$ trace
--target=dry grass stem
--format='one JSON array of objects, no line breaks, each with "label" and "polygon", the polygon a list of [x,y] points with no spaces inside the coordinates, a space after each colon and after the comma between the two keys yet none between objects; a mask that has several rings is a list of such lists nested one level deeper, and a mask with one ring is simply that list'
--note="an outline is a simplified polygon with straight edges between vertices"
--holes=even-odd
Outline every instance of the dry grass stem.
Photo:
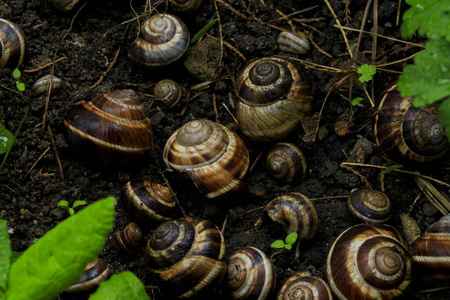
[{"label": "dry grass stem", "polygon": [[416,183],[429,201],[431,203],[444,215],[447,215],[450,211],[450,204],[449,200],[442,195],[429,181],[423,178],[416,176],[414,178]]}]

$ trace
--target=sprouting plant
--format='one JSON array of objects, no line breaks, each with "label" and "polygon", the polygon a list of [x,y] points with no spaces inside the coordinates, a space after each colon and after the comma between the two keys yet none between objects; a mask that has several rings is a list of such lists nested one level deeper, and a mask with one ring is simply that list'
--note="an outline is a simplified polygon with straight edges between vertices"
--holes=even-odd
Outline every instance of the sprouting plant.
[{"label": "sprouting plant", "polygon": [[218,19],[214,19],[197,32],[191,40],[191,44],[195,43],[198,39],[202,37],[209,29],[210,28],[218,21]]},{"label": "sprouting plant", "polygon": [[372,76],[376,73],[376,67],[372,65],[364,64],[357,68],[357,73],[360,74],[359,81],[363,83],[367,82],[371,80],[372,80]]},{"label": "sprouting plant", "polygon": [[13,71],[13,76],[16,81],[16,85],[17,89],[21,92],[25,91],[25,85],[24,83],[20,81],[21,73],[19,69],[17,68],[16,67]]},{"label": "sprouting plant", "polygon": [[0,154],[6,153],[5,154],[2,163],[0,164],[0,168],[3,166],[11,150],[17,136],[23,124],[28,113],[29,108],[27,108],[23,117],[14,135],[1,124],[0,125]]},{"label": "sprouting plant", "polygon": [[364,98],[360,97],[357,97],[355,98],[351,101],[351,105],[354,106],[361,102]]},{"label": "sprouting plant", "polygon": [[290,250],[292,249],[292,245],[297,241],[298,235],[296,232],[291,232],[285,239],[285,241],[282,240],[278,240],[274,241],[271,245],[272,248],[280,249],[285,250],[283,249]]},{"label": "sprouting plant", "polygon": [[72,204],[74,205],[70,206],[69,202],[65,200],[61,200],[57,205],[58,207],[62,206],[63,207],[67,207],[68,209],[68,211],[71,216],[74,215],[74,208],[81,206],[86,205],[86,201],[82,200],[77,200]]}]

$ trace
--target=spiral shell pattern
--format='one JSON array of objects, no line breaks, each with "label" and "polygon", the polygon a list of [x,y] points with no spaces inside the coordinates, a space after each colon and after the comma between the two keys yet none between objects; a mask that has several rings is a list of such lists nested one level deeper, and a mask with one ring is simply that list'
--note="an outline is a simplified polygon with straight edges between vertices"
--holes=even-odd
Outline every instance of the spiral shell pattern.
[{"label": "spiral shell pattern", "polygon": [[25,57],[27,44],[25,35],[22,29],[16,24],[10,21],[0,18],[0,68],[7,67],[13,69],[19,67],[23,62]]},{"label": "spiral shell pattern", "polygon": [[173,80],[169,79],[165,79],[160,81],[155,85],[154,92],[155,98],[163,102],[164,106],[169,107],[175,107],[181,100],[183,92],[181,87],[178,83]]},{"label": "spiral shell pattern", "polygon": [[333,299],[331,291],[325,281],[319,278],[311,276],[308,272],[298,272],[289,278],[283,285],[278,293],[277,300],[300,300],[298,299],[307,300],[329,300]]},{"label": "spiral shell pattern", "polygon": [[347,201],[349,209],[355,216],[364,221],[370,223],[378,223],[380,224],[385,223],[389,220],[392,215],[392,205],[390,200],[384,192],[364,188],[353,191],[349,196]]},{"label": "spiral shell pattern", "polygon": [[301,182],[306,176],[307,170],[307,166],[306,159],[301,150],[297,148],[294,144],[288,143],[278,143],[269,150],[266,161],[266,166],[269,172],[269,174],[276,178],[281,180],[286,183],[293,182],[294,178],[298,178]]},{"label": "spiral shell pattern", "polygon": [[32,88],[33,90],[33,94],[36,96],[46,95],[48,92],[50,82],[52,82],[52,92],[54,92],[59,91],[62,87],[63,86],[62,81],[60,78],[50,74],[47,74],[42,77],[36,81]]},{"label": "spiral shell pattern", "polygon": [[139,226],[135,223],[131,222],[123,230],[115,232],[113,238],[113,243],[116,249],[122,252],[132,253],[137,251],[142,242],[143,237],[142,232]]},{"label": "spiral shell pattern", "polygon": [[108,264],[101,258],[98,258],[93,261],[87,264],[85,268],[84,272],[80,279],[74,284],[69,287],[64,291],[70,293],[89,293],[94,291],[102,281],[106,280],[110,276],[110,272]]}]

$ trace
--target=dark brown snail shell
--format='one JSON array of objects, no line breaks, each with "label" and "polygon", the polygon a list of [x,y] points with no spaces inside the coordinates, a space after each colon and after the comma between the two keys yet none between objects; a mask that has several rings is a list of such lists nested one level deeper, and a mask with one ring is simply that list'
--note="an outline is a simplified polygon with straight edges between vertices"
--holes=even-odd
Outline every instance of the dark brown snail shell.
[{"label": "dark brown snail shell", "polygon": [[307,167],[306,158],[298,147],[291,143],[276,143],[268,152],[266,162],[266,166],[268,170],[270,175],[286,183],[290,183],[296,178],[302,181],[306,176],[307,171]]},{"label": "dark brown snail shell", "polygon": [[305,272],[298,272],[286,280],[286,281],[282,286],[277,296],[277,300],[332,300],[333,298],[332,294],[330,289],[325,281],[319,278],[311,276],[309,272],[303,271]]},{"label": "dark brown snail shell", "polygon": [[7,67],[13,69],[19,67],[23,63],[26,53],[27,44],[25,35],[22,29],[16,24],[10,21],[0,18],[0,68]]},{"label": "dark brown snail shell", "polygon": [[122,230],[115,232],[113,238],[113,243],[116,249],[122,252],[132,253],[138,251],[142,242],[143,238],[142,232],[139,226],[135,223],[131,222]]},{"label": "dark brown snail shell", "polygon": [[417,278],[427,287],[431,288],[449,286],[450,284],[450,214],[447,214],[438,221],[432,224],[422,236],[416,240],[412,246],[412,256],[414,263],[414,271]]},{"label": "dark brown snail shell", "polygon": [[272,262],[266,254],[260,250],[254,247],[246,247],[232,254],[229,259],[227,273],[226,277],[227,285],[230,291],[232,298],[237,300],[250,299],[256,299],[263,300],[268,298],[274,290],[276,282],[276,276],[275,269]]},{"label": "dark brown snail shell", "polygon": [[97,288],[100,283],[108,278],[110,274],[109,267],[107,263],[102,259],[98,258],[86,265],[84,272],[81,278],[77,282],[66,289],[65,292],[70,293],[81,293],[86,294],[91,293]]},{"label": "dark brown snail shell", "polygon": [[67,140],[69,144],[78,154],[101,164],[113,166],[125,166],[133,163],[139,159],[145,152],[151,148],[153,141],[153,133],[150,120],[146,117],[146,112],[139,98],[134,91],[129,90],[120,90],[109,93],[96,96],[90,102],[82,101],[77,103],[68,113],[64,121],[67,131]]},{"label": "dark brown snail shell", "polygon": [[188,298],[197,294],[208,288],[220,283],[225,275],[227,268],[227,264],[222,261],[226,249],[224,239],[220,231],[214,224],[206,220],[201,220],[188,217],[166,222],[157,227],[151,235],[146,248],[145,257],[145,262],[148,269],[152,272],[157,273],[162,280],[168,282],[176,288],[179,298]]},{"label": "dark brown snail shell", "polygon": [[227,197],[240,191],[245,185],[242,180],[248,170],[249,164],[249,155],[246,146],[237,134],[226,127],[222,125],[208,120],[201,119],[189,122],[173,133],[166,143],[163,155],[164,162],[167,168],[173,169],[184,176],[191,178],[198,190],[208,198]]},{"label": "dark brown snail shell", "polygon": [[398,232],[392,226],[373,224],[360,224],[345,230],[335,241],[329,251],[326,264],[327,280],[332,291],[338,299],[393,299],[402,295],[412,280],[412,261],[407,244]]},{"label": "dark brown snail shell", "polygon": [[68,12],[72,10],[76,5],[79,1],[80,0],[48,0],[49,2],[53,4],[54,7],[64,12]]},{"label": "dark brown snail shell", "polygon": [[49,74],[47,74],[40,78],[36,81],[32,88],[34,96],[38,96],[45,95],[48,93],[50,82],[52,82],[52,93],[59,91],[62,87],[63,86],[62,81],[61,79],[56,76]]},{"label": "dark brown snail shell", "polygon": [[236,115],[240,129],[246,136],[252,140],[260,142],[270,142],[284,139],[295,131],[303,118],[310,114],[312,108],[313,96],[311,88],[309,83],[302,68],[286,58],[274,57],[265,57],[253,61],[243,68],[236,78],[235,83],[239,101],[236,107]]},{"label": "dark brown snail shell", "polygon": [[374,114],[374,135],[375,141],[379,148],[383,151],[390,157],[394,159],[400,159],[420,163],[426,162],[438,159],[448,152],[449,146],[448,138],[445,134],[445,127],[439,123],[437,115],[439,107],[439,103],[420,108],[413,107],[413,97],[402,98],[396,84],[386,90],[383,94],[378,108]]},{"label": "dark brown snail shell", "polygon": [[174,107],[179,104],[182,98],[183,94],[183,90],[181,86],[175,81],[170,79],[165,79],[160,81],[155,85],[154,92],[156,99],[161,101],[165,106],[170,108]]},{"label": "dark brown snail shell", "polygon": [[193,13],[199,9],[202,5],[203,4],[203,0],[170,0],[170,2],[176,12],[184,14],[189,14]]},{"label": "dark brown snail shell", "polygon": [[159,223],[177,218],[181,216],[180,208],[178,206],[169,188],[163,185],[157,183],[153,183],[145,180],[134,180],[127,183],[124,187],[121,199],[120,197],[122,206],[128,215],[136,218],[140,221],[146,223],[154,222]]},{"label": "dark brown snail shell", "polygon": [[385,223],[389,220],[392,215],[392,205],[390,200],[385,193],[375,190],[364,188],[353,191],[350,194],[347,202],[349,210],[357,217],[362,220],[369,223],[376,223],[380,224]]},{"label": "dark brown snail shell", "polygon": [[140,31],[140,38],[129,48],[129,57],[138,63],[151,68],[157,68],[166,67],[181,59],[189,46],[190,38],[190,34],[186,25],[176,16],[168,14],[156,14],[145,21],[142,25]]}]

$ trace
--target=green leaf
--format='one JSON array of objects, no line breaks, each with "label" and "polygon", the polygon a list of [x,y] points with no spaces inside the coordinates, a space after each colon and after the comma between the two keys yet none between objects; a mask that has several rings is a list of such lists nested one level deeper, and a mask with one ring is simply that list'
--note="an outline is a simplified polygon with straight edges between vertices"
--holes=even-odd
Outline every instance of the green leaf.
[{"label": "green leaf", "polygon": [[442,39],[431,40],[426,44],[427,50],[416,55],[414,65],[407,65],[404,69],[404,73],[399,78],[398,87],[403,97],[415,96],[414,101],[414,106],[423,106],[444,98],[450,94],[450,57],[449,52],[450,46],[450,42]]},{"label": "green leaf", "polygon": [[403,168],[403,165],[401,164],[397,164],[399,165],[392,165],[385,169],[379,174],[380,176],[391,172],[397,169]]},{"label": "green leaf", "polygon": [[1,124],[0,125],[0,154],[2,154],[8,151],[8,149],[11,149],[15,139],[14,138],[13,134],[9,131]]},{"label": "green leaf", "polygon": [[285,246],[285,242],[282,240],[278,240],[274,241],[271,245],[272,248],[284,248]]},{"label": "green leaf", "polygon": [[85,265],[96,258],[103,247],[107,236],[113,226],[115,197],[108,197],[85,208],[75,215],[68,218],[59,224],[26,250],[11,266],[7,288],[7,296],[8,300],[24,299],[43,300],[51,299],[64,290],[70,285],[76,282],[83,272]]},{"label": "green leaf", "polygon": [[373,75],[376,73],[376,67],[372,65],[364,64],[359,67],[358,66],[357,73],[362,75],[359,77],[359,81],[363,83],[371,80]]},{"label": "green leaf", "polygon": [[11,264],[15,262],[23,253],[24,252],[21,252],[11,251],[10,260]]},{"label": "green leaf", "polygon": [[358,104],[365,98],[359,97],[354,98],[351,102],[352,107],[353,106]]},{"label": "green leaf", "polygon": [[69,202],[66,200],[62,200],[60,201],[59,201],[57,205],[58,207],[61,206],[65,207],[69,207]]},{"label": "green leaf", "polygon": [[146,292],[144,287],[142,283],[131,271],[126,271],[119,274],[113,275],[109,280],[102,282],[96,292],[89,297],[89,300],[102,300],[106,299],[111,300],[119,300],[138,299],[143,300],[150,299]]},{"label": "green leaf", "polygon": [[9,237],[7,229],[7,224],[6,220],[0,220],[0,299],[5,299],[5,293],[7,282],[7,277],[10,267],[10,258],[11,254],[10,243]]},{"label": "green leaf", "polygon": [[214,20],[210,22],[198,32],[195,34],[193,38],[192,38],[190,43],[192,44],[194,43],[205,34],[207,30],[215,24],[218,20],[219,19],[214,19]]},{"label": "green leaf", "polygon": [[22,92],[25,91],[25,84],[21,82],[17,81],[16,84],[18,90]]},{"label": "green leaf", "polygon": [[69,207],[68,210],[69,213],[72,217],[74,214],[74,209],[71,207]]},{"label": "green leaf", "polygon": [[[4,165],[13,145],[14,142],[17,137],[20,130],[24,122],[29,110],[28,106],[23,117],[22,118],[20,123],[15,133],[14,138],[11,145],[8,147],[5,155],[1,164],[0,163],[0,168]],[[4,128],[0,123],[0,141],[2,138],[2,127]],[[0,154],[2,153],[1,151]]]},{"label": "green leaf", "polygon": [[76,200],[73,205],[72,207],[75,208],[79,206],[86,205],[86,201],[82,200]]},{"label": "green leaf", "polygon": [[440,106],[439,109],[439,113],[438,118],[440,123],[446,127],[446,134],[449,139],[450,139],[450,99],[446,99]]},{"label": "green leaf", "polygon": [[298,236],[297,232],[293,232],[288,235],[287,236],[285,240],[287,244],[292,245],[297,241]]},{"label": "green leaf", "polygon": [[292,245],[288,244],[285,244],[285,248],[288,250],[291,250],[292,249]]},{"label": "green leaf", "polygon": [[13,77],[17,80],[19,80],[20,76],[21,78],[21,73],[19,69],[17,68],[16,67],[13,71]]}]

